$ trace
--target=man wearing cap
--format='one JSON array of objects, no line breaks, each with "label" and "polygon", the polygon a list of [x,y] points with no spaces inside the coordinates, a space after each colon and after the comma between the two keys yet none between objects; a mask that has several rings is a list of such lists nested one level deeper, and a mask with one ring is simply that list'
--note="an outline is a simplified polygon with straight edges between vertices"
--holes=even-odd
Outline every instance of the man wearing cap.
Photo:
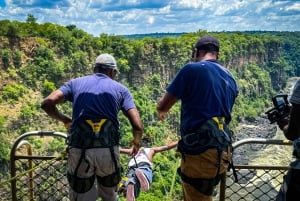
[{"label": "man wearing cap", "polygon": [[[117,185],[121,178],[120,172],[119,149],[119,142],[120,138],[119,129],[118,112],[121,110],[129,120],[132,126],[133,138],[131,142],[133,146],[131,155],[135,155],[139,149],[143,127],[138,110],[137,110],[130,92],[126,87],[114,80],[118,69],[114,57],[109,54],[101,54],[96,59],[94,70],[94,74],[73,79],[69,81],[46,97],[41,104],[42,109],[51,117],[64,123],[70,134],[67,139],[68,149],[67,176],[70,186],[70,200],[75,201],[95,201],[99,196],[104,201],[117,201]],[[72,102],[72,119],[58,110],[57,105],[66,101]]]},{"label": "man wearing cap", "polygon": [[180,126],[181,138],[178,143],[178,149],[181,154],[181,163],[178,172],[181,177],[182,182],[184,201],[211,201],[215,186],[220,182],[220,174],[225,172],[231,161],[231,132],[227,126],[231,120],[231,114],[234,103],[238,93],[238,88],[235,79],[229,71],[218,63],[219,49],[219,41],[215,38],[211,36],[202,36],[194,46],[193,57],[194,62],[187,64],[181,68],[172,82],[166,89],[166,93],[158,102],[157,107],[159,120],[163,120],[170,109],[178,100],[181,100],[181,124]]}]

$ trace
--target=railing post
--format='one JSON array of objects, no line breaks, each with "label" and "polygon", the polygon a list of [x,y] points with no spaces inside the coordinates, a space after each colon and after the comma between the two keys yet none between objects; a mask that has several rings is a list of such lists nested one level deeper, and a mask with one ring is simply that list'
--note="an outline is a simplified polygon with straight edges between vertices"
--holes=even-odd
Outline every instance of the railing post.
[{"label": "railing post", "polygon": [[226,172],[224,172],[221,176],[220,186],[219,201],[225,201],[225,197],[226,181]]}]

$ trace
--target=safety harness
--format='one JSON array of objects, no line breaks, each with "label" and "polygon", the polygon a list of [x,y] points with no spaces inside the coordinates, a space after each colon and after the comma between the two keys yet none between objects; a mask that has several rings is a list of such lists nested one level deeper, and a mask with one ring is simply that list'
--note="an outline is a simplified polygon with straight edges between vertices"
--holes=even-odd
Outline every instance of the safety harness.
[{"label": "safety harness", "polygon": [[[140,162],[138,163],[136,159],[136,156],[133,156],[134,164],[134,166],[132,166],[128,167],[128,168],[125,175],[120,182],[118,186],[118,194],[122,196],[126,197],[127,189],[127,185],[133,180],[130,178],[135,178],[135,170],[140,167],[149,167],[152,171],[152,168],[150,164],[146,162]],[[134,193],[136,198],[139,195],[140,191],[139,185],[140,184],[136,183],[137,187],[135,188],[134,189]],[[146,151],[145,153],[144,147],[141,147],[140,150],[143,154],[147,156]]]},{"label": "safety harness", "polygon": [[[136,161],[135,156],[133,156],[133,158],[135,162],[135,166],[131,167],[128,168],[125,174],[125,177],[124,175],[118,185],[118,191],[117,189],[118,195],[120,195],[126,197],[127,189],[127,185],[129,184],[130,180],[130,178],[134,176],[135,169],[139,168],[138,167],[138,165]],[[135,190],[136,192],[136,187]]]},{"label": "safety harness", "polygon": [[[208,196],[212,195],[215,187],[219,183],[221,176],[220,177],[221,160],[222,160],[221,156],[223,151],[227,151],[228,153],[232,153],[232,131],[228,127],[225,122],[225,117],[213,117],[207,121],[195,132],[184,135],[179,142],[178,149],[181,152],[183,160],[185,154],[193,155],[202,153],[208,149],[213,148],[218,149],[218,168],[217,173],[215,177],[210,179],[196,178],[192,178],[186,175],[182,172],[180,166],[177,171],[183,181],[191,185],[200,192]],[[229,164],[228,170],[232,167],[234,174],[236,182],[237,180],[237,176],[232,161],[227,161]]]},{"label": "safety harness", "polygon": [[95,120],[88,119],[77,124],[70,134],[67,139],[67,143],[69,147],[73,148],[77,148],[81,149],[81,155],[77,165],[73,174],[69,172],[67,173],[67,177],[71,187],[75,192],[80,193],[84,193],[90,190],[94,184],[95,178],[95,174],[87,178],[81,178],[77,176],[79,167],[84,159],[88,165],[85,171],[87,173],[90,167],[89,162],[85,158],[85,153],[86,149],[97,148],[109,148],[111,155],[115,168],[115,173],[102,177],[96,175],[97,181],[104,186],[108,187],[112,187],[118,184],[121,179],[121,169],[118,165],[114,152],[114,146],[119,145],[120,134],[111,121],[107,119],[93,119]]}]

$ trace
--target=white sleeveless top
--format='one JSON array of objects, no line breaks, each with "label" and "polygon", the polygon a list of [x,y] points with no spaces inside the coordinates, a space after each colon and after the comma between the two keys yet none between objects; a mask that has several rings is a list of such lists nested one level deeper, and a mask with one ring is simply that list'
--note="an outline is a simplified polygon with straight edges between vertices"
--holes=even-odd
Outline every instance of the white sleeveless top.
[{"label": "white sleeveless top", "polygon": [[150,150],[150,148],[141,148],[136,155],[132,158],[130,160],[128,164],[129,167],[136,167],[137,165],[138,164],[142,162],[144,163],[148,163],[151,167],[152,169],[152,163],[149,159],[147,155],[149,154]]}]

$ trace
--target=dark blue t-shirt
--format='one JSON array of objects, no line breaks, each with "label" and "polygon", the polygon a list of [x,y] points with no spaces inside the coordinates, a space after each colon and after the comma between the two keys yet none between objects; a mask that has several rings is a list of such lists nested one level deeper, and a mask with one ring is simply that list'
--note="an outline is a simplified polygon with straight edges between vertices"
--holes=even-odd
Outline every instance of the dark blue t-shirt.
[{"label": "dark blue t-shirt", "polygon": [[126,87],[105,75],[100,73],[92,75],[76,78],[69,81],[59,88],[65,96],[65,100],[72,102],[73,109],[72,120],[72,126],[76,124],[79,121],[85,119],[96,119],[105,118],[110,119],[114,123],[117,128],[119,127],[118,117],[118,113],[120,110],[127,111],[128,109],[135,108],[135,105],[133,101],[132,95]]},{"label": "dark blue t-shirt", "polygon": [[207,120],[215,116],[221,116],[226,117],[226,121],[228,124],[231,120],[231,115],[232,109],[235,99],[238,94],[238,88],[235,80],[230,72],[215,61],[209,60],[198,62],[186,64],[177,74],[171,84],[167,87],[167,91],[175,96],[176,98],[181,100],[181,129],[182,133],[186,133],[195,131],[198,128]]}]

